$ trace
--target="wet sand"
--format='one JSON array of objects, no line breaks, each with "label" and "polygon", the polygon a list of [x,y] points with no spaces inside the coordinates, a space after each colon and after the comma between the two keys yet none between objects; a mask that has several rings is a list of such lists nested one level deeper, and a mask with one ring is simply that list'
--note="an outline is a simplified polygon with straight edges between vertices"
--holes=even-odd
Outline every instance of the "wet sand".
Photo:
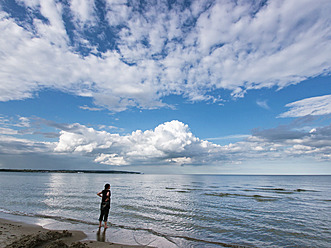
[{"label": "wet sand", "polygon": [[[113,243],[96,241],[90,240],[86,240],[86,236],[84,232],[80,231],[69,231],[49,230],[37,225],[33,225],[20,222],[17,222],[0,218],[0,247],[9,248],[17,248],[21,247],[30,248],[34,247],[41,248],[67,248],[65,247],[74,248],[94,248],[98,247],[103,248],[130,248],[147,247],[145,246],[133,246],[117,244]],[[102,237],[103,229],[102,227],[100,234]]]}]

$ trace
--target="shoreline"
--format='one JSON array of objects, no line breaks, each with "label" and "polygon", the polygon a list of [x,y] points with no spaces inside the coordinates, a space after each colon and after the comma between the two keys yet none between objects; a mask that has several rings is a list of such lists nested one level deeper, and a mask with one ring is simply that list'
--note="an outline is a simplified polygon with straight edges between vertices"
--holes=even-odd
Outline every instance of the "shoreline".
[{"label": "shoreline", "polygon": [[82,231],[76,230],[51,230],[35,224],[28,224],[20,221],[16,221],[0,218],[0,247],[8,248],[29,247],[36,247],[55,248],[60,247],[83,248],[96,248],[98,247],[103,248],[107,247],[114,248],[133,248],[146,247],[148,246],[130,245],[126,245],[108,242],[103,242],[104,234],[103,228],[100,229],[99,237],[101,241],[87,239],[88,236]]},{"label": "shoreline", "polygon": [[126,171],[106,170],[67,170],[61,169],[63,170],[47,169],[8,169],[2,168],[1,167],[0,172],[14,172],[33,173],[76,173],[81,173],[100,174],[144,174],[140,172]]}]

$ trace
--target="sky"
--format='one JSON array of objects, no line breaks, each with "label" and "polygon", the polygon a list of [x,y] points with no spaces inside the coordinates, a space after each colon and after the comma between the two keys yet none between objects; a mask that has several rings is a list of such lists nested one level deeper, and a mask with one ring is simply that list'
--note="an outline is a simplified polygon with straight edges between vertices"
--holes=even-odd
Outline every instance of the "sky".
[{"label": "sky", "polygon": [[69,0],[65,1],[45,0],[0,0],[0,168],[121,170],[138,171],[145,173],[262,174],[331,174],[331,0],[257,0],[253,1],[229,0],[180,1],[170,0]]}]

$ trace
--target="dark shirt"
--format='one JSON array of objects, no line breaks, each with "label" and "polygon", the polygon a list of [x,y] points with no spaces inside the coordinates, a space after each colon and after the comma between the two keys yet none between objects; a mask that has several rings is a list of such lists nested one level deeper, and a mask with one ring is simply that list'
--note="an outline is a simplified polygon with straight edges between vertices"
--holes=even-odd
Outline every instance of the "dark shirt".
[{"label": "dark shirt", "polygon": [[[103,190],[102,193],[102,202],[110,202],[111,193],[110,190]],[[109,193],[109,198],[107,195],[108,191]]]}]

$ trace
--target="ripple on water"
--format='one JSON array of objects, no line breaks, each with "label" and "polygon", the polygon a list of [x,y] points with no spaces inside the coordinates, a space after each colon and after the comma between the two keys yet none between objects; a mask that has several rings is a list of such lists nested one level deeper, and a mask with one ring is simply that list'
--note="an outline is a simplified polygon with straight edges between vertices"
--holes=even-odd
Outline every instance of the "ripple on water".
[{"label": "ripple on water", "polygon": [[208,196],[225,197],[240,197],[251,198],[261,202],[264,201],[275,201],[279,199],[280,198],[275,197],[259,195],[258,194],[250,195],[243,194],[231,193],[205,193],[203,194]]}]

